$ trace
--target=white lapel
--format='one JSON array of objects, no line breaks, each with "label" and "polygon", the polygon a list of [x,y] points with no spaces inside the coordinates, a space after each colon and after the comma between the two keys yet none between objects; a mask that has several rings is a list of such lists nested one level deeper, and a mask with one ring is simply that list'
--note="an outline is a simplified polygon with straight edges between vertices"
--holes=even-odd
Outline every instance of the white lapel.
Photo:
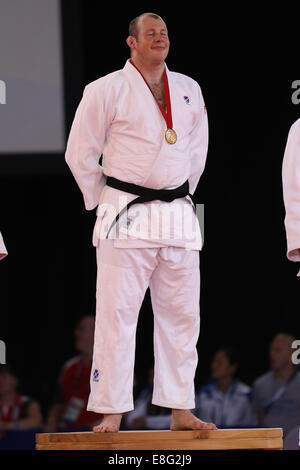
[{"label": "white lapel", "polygon": [[[130,63],[130,59],[128,59],[123,70],[127,78],[132,85],[132,89],[140,105],[142,105],[143,109],[146,109],[149,114],[149,117],[157,122],[160,128],[163,122],[165,126],[165,121],[163,116],[157,103],[152,93],[143,78],[139,71]],[[142,99],[143,103],[140,103]]]}]

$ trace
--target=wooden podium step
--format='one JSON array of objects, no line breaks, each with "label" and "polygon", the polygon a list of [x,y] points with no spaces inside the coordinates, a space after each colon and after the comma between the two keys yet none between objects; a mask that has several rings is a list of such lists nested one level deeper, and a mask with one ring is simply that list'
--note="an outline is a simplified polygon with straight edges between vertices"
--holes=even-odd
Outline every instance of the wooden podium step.
[{"label": "wooden podium step", "polygon": [[281,450],[283,445],[281,428],[257,428],[253,429],[240,429],[173,431],[120,431],[116,433],[95,433],[91,432],[63,433],[44,433],[36,434],[36,449],[39,450],[213,450],[256,449],[274,449]]}]

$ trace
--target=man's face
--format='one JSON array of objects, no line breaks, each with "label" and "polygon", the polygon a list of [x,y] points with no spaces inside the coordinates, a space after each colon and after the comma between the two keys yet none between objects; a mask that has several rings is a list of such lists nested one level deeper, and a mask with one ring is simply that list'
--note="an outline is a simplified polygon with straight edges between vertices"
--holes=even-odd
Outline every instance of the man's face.
[{"label": "man's face", "polygon": [[133,45],[133,58],[135,54],[143,61],[148,61],[154,63],[159,63],[164,61],[168,55],[170,42],[169,43],[168,32],[165,23],[161,19],[157,19],[147,16],[146,16],[139,19],[137,27],[138,31],[138,39],[134,38]]},{"label": "man's face", "polygon": [[0,393],[6,393],[10,392],[11,393],[16,391],[17,381],[18,383],[17,378],[8,372],[5,372],[0,374]]},{"label": "man's face", "polygon": [[233,377],[236,370],[236,366],[231,364],[230,363],[226,354],[222,351],[217,351],[214,356],[211,365],[211,377],[216,380],[221,379],[227,377]]},{"label": "man's face", "polygon": [[292,355],[291,346],[291,338],[279,335],[275,337],[271,344],[270,349],[269,355],[270,359],[270,366],[272,370],[278,370],[286,366],[291,360],[291,353]]}]

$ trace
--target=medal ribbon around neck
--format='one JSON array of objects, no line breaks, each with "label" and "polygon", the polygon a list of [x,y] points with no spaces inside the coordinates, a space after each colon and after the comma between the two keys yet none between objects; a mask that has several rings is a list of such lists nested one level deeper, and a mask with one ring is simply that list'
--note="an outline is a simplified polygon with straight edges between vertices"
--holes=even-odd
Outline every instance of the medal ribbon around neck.
[{"label": "medal ribbon around neck", "polygon": [[147,85],[158,105],[161,111],[166,122],[167,128],[165,132],[165,137],[166,141],[170,144],[174,144],[177,140],[177,136],[175,130],[173,129],[172,114],[169,87],[166,69],[164,69],[163,75],[164,87],[166,103],[166,112],[160,102],[156,98],[150,86],[140,70],[136,66],[130,58],[130,63],[136,68],[141,75]]}]

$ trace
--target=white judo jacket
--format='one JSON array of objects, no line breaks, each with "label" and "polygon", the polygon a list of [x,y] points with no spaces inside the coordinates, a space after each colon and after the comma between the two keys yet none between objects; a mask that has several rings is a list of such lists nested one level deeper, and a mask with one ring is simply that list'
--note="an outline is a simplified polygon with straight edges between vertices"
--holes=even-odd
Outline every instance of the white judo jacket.
[{"label": "white judo jacket", "polygon": [[[283,194],[286,214],[285,215],[285,225],[287,241],[287,258],[292,261],[300,261],[300,176],[300,119],[298,119],[291,127],[289,132],[283,160],[282,170],[283,190]],[[299,270],[298,277],[300,274]]]},{"label": "white judo jacket", "polygon": [[8,255],[7,250],[5,246],[1,232],[0,233],[0,259],[1,259]]},{"label": "white judo jacket", "polygon": [[[168,79],[172,111],[173,127],[177,134],[177,142],[173,145],[166,142],[164,135],[166,128],[166,123],[157,103],[139,71],[132,65],[128,59],[123,69],[113,72],[90,83],[84,88],[83,95],[76,112],[69,136],[65,156],[66,161],[78,185],[82,192],[86,209],[91,210],[97,207],[97,218],[93,235],[93,245],[97,247],[99,239],[109,230],[110,223],[125,205],[139,196],[121,191],[106,185],[106,177],[111,176],[127,182],[156,189],[172,189],[182,185],[188,178],[190,194],[194,193],[205,165],[208,146],[208,124],[206,110],[200,87],[196,81],[185,75],[169,71],[165,64]],[[129,241],[132,247],[150,246],[154,244],[180,246],[190,249],[201,249],[202,243],[198,220],[192,209],[191,199],[187,196],[170,202],[156,201],[133,205],[120,218],[118,223],[121,227],[118,235],[111,230],[109,237],[114,233],[114,243],[116,247],[128,246]],[[170,228],[170,236],[162,237],[161,218],[159,228],[160,238],[155,241],[149,235],[149,206],[155,203],[160,212],[174,204],[183,208],[182,214],[186,214],[190,210],[189,215],[183,218],[183,224],[193,216],[193,233],[183,230],[183,236],[177,236],[175,225]],[[112,207],[116,210],[110,218],[103,233],[103,221],[108,209]],[[141,231],[136,229],[131,237],[129,226],[135,218]],[[103,154],[102,166],[98,165],[101,154]],[[124,236],[124,229],[128,236]]]}]

